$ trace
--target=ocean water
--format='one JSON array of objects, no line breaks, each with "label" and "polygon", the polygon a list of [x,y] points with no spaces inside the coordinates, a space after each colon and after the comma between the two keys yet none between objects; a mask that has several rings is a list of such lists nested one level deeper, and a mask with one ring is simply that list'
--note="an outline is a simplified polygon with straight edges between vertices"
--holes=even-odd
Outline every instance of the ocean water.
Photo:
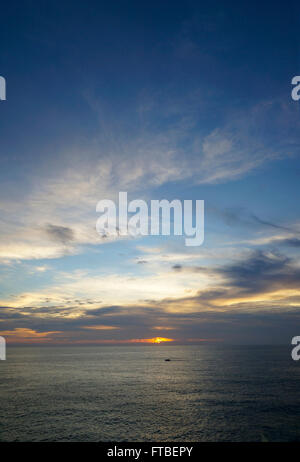
[{"label": "ocean water", "polygon": [[159,345],[137,346],[58,347],[8,347],[7,361],[0,361],[0,441],[167,441],[300,441],[300,363],[291,359],[291,348],[276,346],[175,346]]}]

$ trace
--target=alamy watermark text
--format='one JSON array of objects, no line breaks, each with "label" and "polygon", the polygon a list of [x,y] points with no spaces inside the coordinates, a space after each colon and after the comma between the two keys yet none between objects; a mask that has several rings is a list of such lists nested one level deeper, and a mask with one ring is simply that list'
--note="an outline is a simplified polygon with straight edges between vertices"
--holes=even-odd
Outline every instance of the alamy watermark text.
[{"label": "alamy watermark text", "polygon": [[134,237],[152,235],[161,235],[168,236],[172,234],[176,236],[185,235],[185,246],[200,246],[204,240],[204,200],[196,200],[194,205],[192,200],[186,200],[182,201],[175,199],[171,202],[165,199],[161,200],[150,200],[150,211],[146,201],[139,199],[133,200],[128,203],[127,192],[119,192],[119,202],[117,207],[114,201],[106,199],[99,201],[95,210],[102,214],[98,219],[96,225],[97,231],[101,237],[116,236],[130,236]]}]

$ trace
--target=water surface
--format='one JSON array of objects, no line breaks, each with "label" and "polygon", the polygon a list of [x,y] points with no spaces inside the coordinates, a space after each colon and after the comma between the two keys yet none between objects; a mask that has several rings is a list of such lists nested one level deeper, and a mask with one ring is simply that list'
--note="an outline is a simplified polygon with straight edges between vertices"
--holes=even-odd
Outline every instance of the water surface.
[{"label": "water surface", "polygon": [[[57,347],[8,347],[7,361],[0,361],[0,441],[242,441],[300,441],[300,362],[292,361],[289,348],[277,346],[180,346],[160,345],[138,346]],[[171,362],[165,362],[164,358],[170,358]]]}]

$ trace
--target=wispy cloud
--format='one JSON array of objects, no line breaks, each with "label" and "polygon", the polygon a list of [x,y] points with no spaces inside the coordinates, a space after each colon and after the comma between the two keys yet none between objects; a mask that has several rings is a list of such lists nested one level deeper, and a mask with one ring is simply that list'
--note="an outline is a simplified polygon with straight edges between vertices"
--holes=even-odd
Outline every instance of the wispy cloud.
[{"label": "wispy cloud", "polygon": [[188,106],[181,103],[182,114],[178,113],[174,121],[166,116],[161,128],[153,125],[153,112],[147,110],[147,117],[129,138],[121,122],[117,128],[113,126],[110,130],[113,135],[109,137],[101,132],[96,140],[84,140],[76,146],[66,146],[56,157],[57,161],[47,172],[47,177],[42,170],[31,179],[31,187],[20,198],[2,198],[2,234],[0,244],[0,257],[3,261],[13,259],[54,258],[83,251],[81,247],[87,244],[97,245],[105,243],[95,232],[95,207],[98,200],[105,198],[116,199],[119,191],[124,190],[132,194],[141,194],[148,196],[157,187],[175,181],[183,182],[188,180],[194,184],[207,184],[230,181],[242,176],[266,162],[291,155],[289,147],[280,144],[280,149],[274,141],[273,134],[286,130],[286,125],[282,126],[279,120],[274,120],[273,132],[258,127],[276,111],[281,110],[291,119],[293,127],[296,123],[286,109],[276,101],[256,104],[251,110],[241,111],[237,114],[230,113],[221,126],[208,130],[200,126],[195,112],[191,112]]}]

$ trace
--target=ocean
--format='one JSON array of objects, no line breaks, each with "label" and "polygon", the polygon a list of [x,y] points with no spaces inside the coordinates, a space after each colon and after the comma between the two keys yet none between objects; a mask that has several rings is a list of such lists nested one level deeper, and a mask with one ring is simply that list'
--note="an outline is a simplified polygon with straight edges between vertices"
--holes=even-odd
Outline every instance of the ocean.
[{"label": "ocean", "polygon": [[161,344],[148,346],[42,347],[7,347],[7,361],[0,361],[0,441],[115,441],[144,442],[261,441],[300,441],[300,362],[291,360],[291,348],[279,346],[234,346],[208,345],[178,346]]}]

